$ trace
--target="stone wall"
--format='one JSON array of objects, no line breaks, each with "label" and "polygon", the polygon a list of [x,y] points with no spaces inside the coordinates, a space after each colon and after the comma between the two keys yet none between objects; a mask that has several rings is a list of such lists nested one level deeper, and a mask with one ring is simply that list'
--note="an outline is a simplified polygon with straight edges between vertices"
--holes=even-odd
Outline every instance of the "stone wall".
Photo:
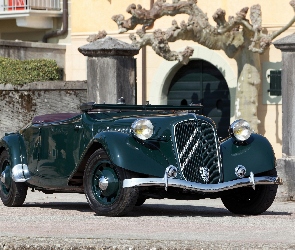
[{"label": "stone wall", "polygon": [[0,56],[15,59],[23,60],[38,59],[42,58],[43,59],[51,59],[56,61],[59,68],[65,68],[65,60],[66,46],[64,45],[50,44],[46,43],[28,42],[18,41],[0,40]]},{"label": "stone wall", "polygon": [[55,82],[38,82],[27,84],[23,86],[17,86],[8,84],[4,85],[0,84],[0,138],[7,132],[11,132],[16,131],[30,122],[34,116],[51,113],[56,113],[79,112],[79,107],[81,103],[86,102],[87,96],[87,84],[85,81],[75,82],[69,82],[57,81]]}]

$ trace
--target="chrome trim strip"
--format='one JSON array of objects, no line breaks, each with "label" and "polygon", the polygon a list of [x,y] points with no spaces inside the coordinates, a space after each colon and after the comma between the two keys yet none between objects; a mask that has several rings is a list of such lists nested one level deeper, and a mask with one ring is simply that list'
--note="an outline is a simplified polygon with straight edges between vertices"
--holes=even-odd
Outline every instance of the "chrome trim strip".
[{"label": "chrome trim strip", "polygon": [[[196,128],[193,133],[187,141],[186,144],[183,149],[182,152],[179,153],[179,158],[183,158],[182,157],[187,150],[188,147],[191,142],[197,133],[198,132],[198,128]],[[175,134],[175,127],[174,129],[174,136]],[[200,140],[198,140],[197,145],[199,141]],[[176,127],[176,126],[177,125],[173,126]]]},{"label": "chrome trim strip", "polygon": [[166,181],[165,178],[139,178],[125,179],[123,182],[123,188],[139,186],[164,186],[181,188],[183,189],[208,193],[213,193],[233,189],[243,187],[253,187],[253,180],[255,183],[255,185],[270,185],[272,184],[281,185],[282,181],[280,177],[262,176],[264,177],[246,178],[215,184],[204,184],[192,182],[187,181],[178,179],[170,178]]},{"label": "chrome trim strip", "polygon": [[[214,132],[215,141],[215,145],[217,154],[218,165],[220,176],[221,178],[222,168],[223,168],[221,159],[220,148],[220,142],[219,142],[216,128],[210,123],[206,123],[209,124]],[[197,119],[196,113],[195,115],[196,119]],[[221,181],[220,177],[219,180],[220,181]]]},{"label": "chrome trim strip", "polygon": [[15,182],[26,182],[31,176],[29,172],[28,166],[25,164],[16,164],[12,169],[12,178],[14,181]]},{"label": "chrome trim strip", "polygon": [[186,166],[188,162],[191,158],[192,156],[195,152],[199,144],[199,140],[200,141],[199,139],[197,142],[193,147],[186,159],[184,163],[182,164],[180,164],[180,165],[182,172],[185,166]]}]

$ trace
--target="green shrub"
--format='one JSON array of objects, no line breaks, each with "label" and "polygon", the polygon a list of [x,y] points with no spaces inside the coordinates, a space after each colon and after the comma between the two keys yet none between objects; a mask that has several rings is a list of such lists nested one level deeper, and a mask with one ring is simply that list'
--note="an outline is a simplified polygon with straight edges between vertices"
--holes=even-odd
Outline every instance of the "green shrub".
[{"label": "green shrub", "polygon": [[9,58],[0,57],[0,84],[7,84],[9,83],[15,85],[21,85],[32,82],[43,81],[52,81],[60,79],[60,71],[57,64],[54,60],[44,59],[36,59],[21,61],[23,60],[17,60]]}]

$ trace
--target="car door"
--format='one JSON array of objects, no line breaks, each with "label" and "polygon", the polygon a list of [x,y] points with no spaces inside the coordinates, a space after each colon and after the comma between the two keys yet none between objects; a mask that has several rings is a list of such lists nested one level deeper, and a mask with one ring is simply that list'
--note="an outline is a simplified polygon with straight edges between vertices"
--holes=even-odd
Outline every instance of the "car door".
[{"label": "car door", "polygon": [[67,121],[47,123],[42,126],[40,131],[39,154],[37,168],[36,172],[39,178],[40,186],[49,187],[62,187],[67,186],[67,180],[74,169],[79,159],[81,151],[81,147],[83,146],[83,129],[81,117]]},{"label": "car door", "polygon": [[27,155],[27,163],[28,167],[31,177],[28,182],[33,185],[35,185],[38,183],[38,179],[36,174],[38,161],[39,157],[40,143],[40,133],[42,125],[40,124],[32,124],[32,125],[23,131],[22,135],[24,139],[25,146]]}]

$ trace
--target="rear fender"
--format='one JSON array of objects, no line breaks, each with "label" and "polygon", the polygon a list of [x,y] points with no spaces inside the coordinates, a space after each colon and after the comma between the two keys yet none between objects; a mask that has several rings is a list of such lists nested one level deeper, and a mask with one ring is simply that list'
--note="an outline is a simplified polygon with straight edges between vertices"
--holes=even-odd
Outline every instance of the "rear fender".
[{"label": "rear fender", "polygon": [[12,177],[15,182],[24,182],[30,178],[30,176],[27,164],[27,158],[24,141],[20,134],[16,133],[12,133],[5,136],[1,139],[0,144],[0,148],[7,150],[9,154],[10,161],[11,165],[10,167],[12,172]]},{"label": "rear fender", "polygon": [[221,149],[223,172],[223,182],[233,180],[238,178],[235,173],[235,168],[239,166],[244,166],[246,169],[246,176],[249,176],[250,172],[253,172],[254,176],[256,173],[256,175],[275,168],[275,158],[273,149],[271,145],[268,140],[264,137],[258,134],[252,134],[250,138],[247,141],[247,145],[236,145],[234,139],[230,138],[225,141],[221,144]]},{"label": "rear fender", "polygon": [[153,147],[146,142],[140,141],[133,137],[132,135],[119,132],[101,132],[96,135],[92,143],[96,142],[100,143],[106,152],[113,164],[125,169],[135,172],[159,177],[163,177],[164,172],[169,163],[159,148]]}]

